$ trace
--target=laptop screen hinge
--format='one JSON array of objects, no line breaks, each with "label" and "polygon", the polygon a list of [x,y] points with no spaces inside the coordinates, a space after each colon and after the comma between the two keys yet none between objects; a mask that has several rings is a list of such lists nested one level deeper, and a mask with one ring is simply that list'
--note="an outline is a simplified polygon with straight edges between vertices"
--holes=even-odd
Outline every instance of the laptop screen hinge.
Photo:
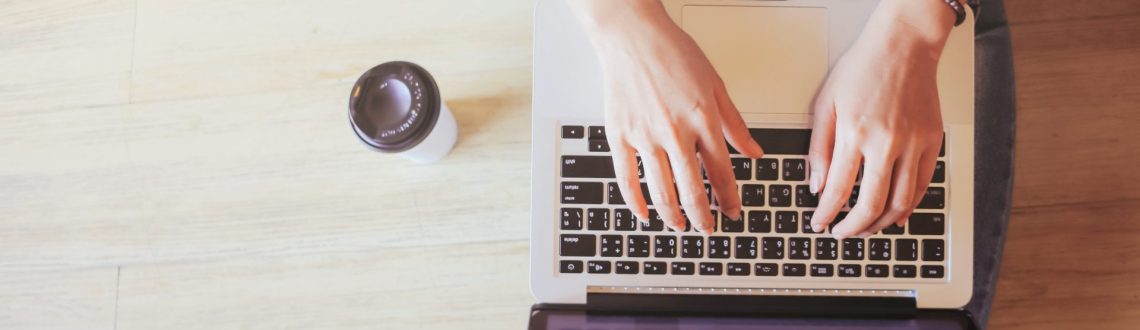
[{"label": "laptop screen hinge", "polygon": [[815,316],[838,317],[913,317],[917,311],[914,291],[906,290],[797,289],[651,287],[588,287],[586,309],[593,312],[696,314],[750,316]]}]

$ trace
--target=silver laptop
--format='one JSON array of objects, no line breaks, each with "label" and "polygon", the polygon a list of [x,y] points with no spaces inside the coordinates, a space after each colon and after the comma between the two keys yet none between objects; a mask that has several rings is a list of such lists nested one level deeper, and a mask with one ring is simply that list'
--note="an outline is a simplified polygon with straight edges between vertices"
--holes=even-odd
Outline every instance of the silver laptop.
[{"label": "silver laptop", "polygon": [[715,232],[707,237],[693,231],[673,232],[655,218],[647,225],[639,224],[624,204],[616,186],[603,126],[602,74],[598,60],[579,23],[563,0],[544,0],[535,10],[532,140],[531,289],[539,304],[575,306],[608,311],[733,310],[727,303],[750,305],[739,313],[790,312],[778,306],[808,303],[848,302],[842,310],[874,312],[877,305],[886,310],[960,309],[972,294],[974,97],[973,27],[971,18],[953,31],[940,63],[938,79],[946,138],[935,177],[920,207],[903,227],[891,227],[868,238],[834,239],[830,234],[807,231],[814,205],[802,173],[810,135],[810,102],[829,69],[857,37],[878,1],[874,0],[794,0],[772,1],[712,0],[663,0],[670,17],[694,38],[724,80],[732,98],[767,154],[759,160],[732,154],[740,190],[755,189],[768,193],[744,207],[743,222],[717,220]]}]

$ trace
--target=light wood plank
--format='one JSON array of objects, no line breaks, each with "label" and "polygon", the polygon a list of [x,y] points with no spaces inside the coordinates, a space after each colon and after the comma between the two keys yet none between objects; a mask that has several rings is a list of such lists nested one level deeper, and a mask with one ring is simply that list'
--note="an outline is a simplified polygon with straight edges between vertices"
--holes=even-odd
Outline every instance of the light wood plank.
[{"label": "light wood plank", "polygon": [[140,0],[138,30],[132,86],[134,101],[142,101],[250,93],[308,88],[314,85],[351,85],[361,73],[379,63],[392,60],[412,60],[423,65],[439,77],[442,90],[451,97],[492,94],[521,89],[529,90],[529,79],[505,79],[498,77],[503,71],[529,70],[532,6],[530,1],[481,0],[477,1],[393,1],[317,0],[285,1],[265,0],[230,2],[203,0]]},{"label": "light wood plank", "polygon": [[[395,246],[420,246],[526,238],[528,231],[529,167],[528,94],[493,94],[478,98],[453,100],[452,106],[459,120],[462,141],[447,159],[436,165],[415,166],[396,156],[370,152],[350,133],[343,104],[348,88],[335,85],[301,91],[152,103],[82,111],[80,116],[55,112],[38,113],[35,125],[0,123],[0,154],[22,155],[0,166],[0,197],[9,202],[0,203],[0,222],[6,237],[0,240],[0,270],[45,270],[158,261],[192,260],[241,256],[289,255],[361,250]],[[77,134],[72,128],[88,121],[87,129],[100,133],[88,139],[38,139],[36,135],[65,137]],[[525,79],[526,70],[499,73],[505,79]]]},{"label": "light wood plank", "polygon": [[8,329],[114,329],[118,268],[99,268],[97,269],[73,270],[61,272],[0,272],[0,327]]},{"label": "light wood plank", "polygon": [[66,0],[44,0],[40,1],[7,1],[0,3],[0,72],[4,73],[0,81],[0,121],[21,120],[20,115],[50,109],[84,107],[125,103],[128,99],[135,10],[133,0],[70,1]]},{"label": "light wood plank", "polygon": [[419,248],[385,249],[346,254],[330,253],[282,258],[257,259],[241,258],[216,262],[185,264],[142,264],[123,268],[118,329],[173,329],[177,328],[252,329],[311,328],[328,329],[520,329],[525,327],[531,300],[526,272],[528,244],[525,240]]}]

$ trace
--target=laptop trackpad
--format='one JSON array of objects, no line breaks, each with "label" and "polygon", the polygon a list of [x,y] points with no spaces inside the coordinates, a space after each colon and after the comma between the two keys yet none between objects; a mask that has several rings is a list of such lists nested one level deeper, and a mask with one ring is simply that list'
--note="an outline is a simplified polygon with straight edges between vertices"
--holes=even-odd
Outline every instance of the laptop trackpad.
[{"label": "laptop trackpad", "polygon": [[730,95],[740,112],[755,113],[807,114],[816,90],[827,74],[829,60],[828,45],[827,12],[826,8],[786,7],[709,6],[688,5],[682,9],[681,25],[696,41],[708,57],[726,84]]}]

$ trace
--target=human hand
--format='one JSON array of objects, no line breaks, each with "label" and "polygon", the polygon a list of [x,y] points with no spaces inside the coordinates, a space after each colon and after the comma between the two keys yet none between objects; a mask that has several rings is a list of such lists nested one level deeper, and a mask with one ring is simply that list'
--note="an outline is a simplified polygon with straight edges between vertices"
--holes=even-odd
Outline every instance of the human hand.
[{"label": "human hand", "polygon": [[822,193],[811,223],[813,230],[820,232],[834,220],[851,193],[862,162],[864,168],[857,203],[846,217],[831,232],[838,237],[866,237],[892,224],[903,224],[923,197],[931,179],[940,149],[943,131],[936,77],[939,58],[955,18],[940,0],[883,0],[860,37],[838,63],[819,92],[813,106],[815,120],[809,156],[811,192]]},{"label": "human hand", "polygon": [[636,153],[641,157],[650,198],[664,223],[676,231],[684,231],[686,215],[695,229],[710,234],[714,224],[701,173],[703,166],[720,209],[727,218],[740,221],[741,203],[725,140],[746,156],[760,158],[763,150],[752,138],[742,118],[729,98],[724,85],[711,64],[693,40],[671,21],[658,1],[575,1],[603,66],[605,85],[605,110],[607,137],[614,159],[617,182],[624,199],[640,220],[648,221],[648,209],[637,174]]}]

